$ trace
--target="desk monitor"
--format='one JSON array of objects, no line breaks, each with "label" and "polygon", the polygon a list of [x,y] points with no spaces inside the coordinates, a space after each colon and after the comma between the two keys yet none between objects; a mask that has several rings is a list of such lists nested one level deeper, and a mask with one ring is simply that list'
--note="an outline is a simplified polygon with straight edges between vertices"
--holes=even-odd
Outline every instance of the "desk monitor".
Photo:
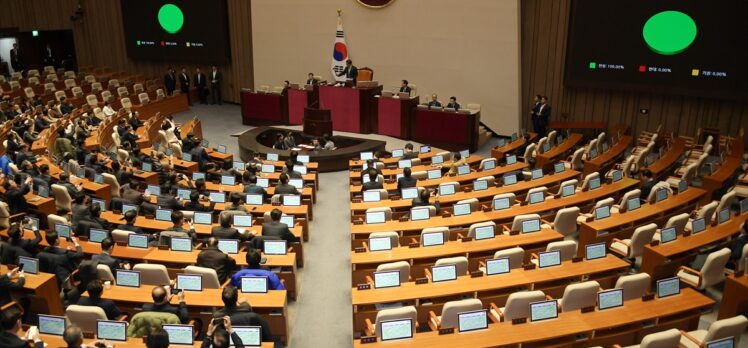
[{"label": "desk monitor", "polygon": [[547,301],[543,301],[530,303],[530,321],[534,322],[551,319],[554,319],[558,317],[558,305],[557,300],[551,300]]},{"label": "desk monitor", "polygon": [[193,172],[192,175],[192,180],[195,181],[201,179],[205,180],[206,176],[205,173],[201,172]]},{"label": "desk monitor", "polygon": [[617,182],[621,180],[623,176],[622,177],[622,172],[619,170],[614,170],[612,173],[612,180],[613,182]]},{"label": "desk monitor", "polygon": [[589,182],[589,190],[593,190],[599,188],[601,185],[601,181],[600,177],[594,177],[596,178],[592,178]]},{"label": "desk monitor", "polygon": [[128,323],[124,321],[97,320],[96,338],[100,340],[102,339],[106,340],[119,341],[127,341],[126,332],[127,325]]},{"label": "desk monitor", "polygon": [[471,212],[471,208],[470,203],[460,203],[462,204],[457,204],[453,205],[453,210],[454,216],[456,216],[469,215]]},{"label": "desk monitor", "polygon": [[398,158],[403,156],[404,154],[404,150],[402,149],[393,149],[391,153],[393,158]]},{"label": "desk monitor", "polygon": [[466,164],[467,165],[462,165],[457,167],[457,174],[460,175],[465,175],[470,174],[470,166]]},{"label": "desk monitor", "polygon": [[161,191],[160,186],[156,185],[147,185],[146,191],[148,191],[151,195],[155,195],[157,196],[161,194]]},{"label": "desk monitor", "polygon": [[139,208],[135,205],[127,204],[123,204],[122,207],[122,215],[126,214],[128,211],[133,210],[137,213],[138,209]]},{"label": "desk monitor", "polygon": [[596,259],[605,258],[607,254],[606,242],[591,244],[585,246],[585,252],[586,260],[592,260]]},{"label": "desk monitor", "polygon": [[506,157],[506,161],[507,165],[511,165],[517,163],[517,160],[516,155],[507,155]]},{"label": "desk monitor", "polygon": [[261,194],[246,194],[245,199],[246,204],[251,205],[263,205],[263,195]]},{"label": "desk monitor", "polygon": [[748,212],[748,198],[744,199],[740,202],[740,213],[741,215],[747,212]]},{"label": "desk monitor", "polygon": [[304,155],[300,154],[297,156],[297,160],[302,163],[307,163],[307,165],[310,161],[310,156],[308,155]]},{"label": "desk monitor", "polygon": [[258,176],[257,181],[257,185],[264,188],[268,188],[269,186],[269,179],[267,178],[259,178]]},{"label": "desk monitor", "polygon": [[368,241],[369,251],[377,251],[392,250],[392,241],[390,237],[370,237]]},{"label": "desk monitor", "polygon": [[40,333],[49,335],[62,336],[64,333],[66,326],[66,318],[63,316],[56,316],[50,315],[38,314],[39,325],[38,328]]},{"label": "desk monitor", "polygon": [[217,148],[217,152],[224,154],[228,153],[227,152],[227,148],[226,145],[218,145]]},{"label": "desk monitor", "polygon": [[410,212],[411,221],[415,221],[426,220],[430,219],[430,208],[428,207],[419,207],[417,208],[412,208]]},{"label": "desk monitor", "polygon": [[629,199],[626,204],[627,206],[627,211],[633,211],[639,209],[641,206],[641,201],[638,197],[634,197]]},{"label": "desk monitor", "polygon": [[502,138],[501,137],[498,141],[497,146],[497,148],[500,148],[505,146],[507,142],[506,143],[506,139]]},{"label": "desk monitor", "polygon": [[446,265],[432,266],[431,269],[432,278],[432,282],[436,282],[449,281],[456,280],[457,276],[456,267],[455,263]]},{"label": "desk monitor", "polygon": [[109,232],[107,230],[91,228],[89,232],[89,241],[95,243],[100,243],[109,236]]},{"label": "desk monitor", "polygon": [[374,158],[373,152],[360,152],[360,159],[363,161],[369,160],[373,160]]},{"label": "desk monitor", "polygon": [[144,249],[148,248],[148,238],[149,236],[145,234],[128,234],[128,247],[139,248]]},{"label": "desk monitor", "polygon": [[177,192],[177,197],[182,199],[185,200],[190,200],[190,198],[191,190],[187,189],[178,189]]},{"label": "desk monitor", "polygon": [[685,180],[680,180],[678,183],[678,193],[680,193],[685,192],[688,188],[688,182]]},{"label": "desk monitor", "polygon": [[668,243],[674,241],[677,237],[676,229],[674,226],[672,227],[665,228],[660,231],[660,240],[662,244]]},{"label": "desk monitor", "polygon": [[158,209],[156,210],[155,219],[158,221],[164,221],[171,222],[172,209]]},{"label": "desk monitor", "polygon": [[261,172],[264,173],[271,173],[275,172],[275,165],[273,164],[262,164],[261,167]]},{"label": "desk monitor", "polygon": [[496,210],[501,210],[508,209],[510,206],[510,199],[507,197],[503,198],[498,198],[493,200],[493,209]]},{"label": "desk monitor", "polygon": [[542,152],[545,153],[549,152],[551,148],[551,144],[549,142],[545,142],[542,149]]},{"label": "desk monitor", "polygon": [[245,215],[237,214],[232,216],[232,222],[235,227],[251,227],[252,225],[252,216],[250,215]]},{"label": "desk monitor", "polygon": [[203,286],[202,285],[202,276],[198,274],[177,274],[176,279],[176,289],[187,291],[202,291]]},{"label": "desk monitor", "polygon": [[534,192],[529,195],[529,203],[531,204],[535,204],[540,203],[544,201],[544,192],[540,191],[538,192]]},{"label": "desk monitor", "polygon": [[240,289],[242,293],[267,293],[269,289],[268,278],[264,276],[245,276],[241,278],[241,289]]},{"label": "desk monitor", "polygon": [[[362,181],[363,183],[367,183],[371,181],[370,177],[368,176],[370,175],[365,175],[362,177]],[[375,181],[379,180],[377,179],[379,178],[375,179]]]},{"label": "desk monitor", "polygon": [[725,208],[725,209],[720,210],[718,214],[718,224],[722,224],[726,222],[730,219],[730,212],[729,208]]},{"label": "desk monitor", "polygon": [[513,185],[517,183],[517,177],[515,174],[511,173],[503,175],[502,179],[503,183],[504,186],[508,186]]},{"label": "desk monitor", "polygon": [[703,218],[697,218],[692,220],[691,225],[692,233],[695,234],[702,232],[705,230],[706,226],[705,218],[701,217]]},{"label": "desk monitor", "polygon": [[399,161],[398,162],[398,168],[410,168],[412,165],[412,161],[410,160],[401,160]]},{"label": "desk monitor", "polygon": [[485,161],[483,165],[483,171],[491,170],[495,168],[497,164],[495,159],[492,159]]},{"label": "desk monitor", "polygon": [[567,197],[575,194],[576,192],[576,185],[572,184],[570,184],[562,187],[562,197]]},{"label": "desk monitor", "polygon": [[192,161],[192,155],[189,153],[183,153],[181,158],[183,161],[190,162]]},{"label": "desk monitor", "polygon": [[246,165],[244,162],[240,161],[233,161],[232,168],[240,171],[244,171],[246,167]]},{"label": "desk monitor", "polygon": [[400,173],[396,174],[395,182],[399,181],[400,178],[404,177],[404,174],[403,173]]},{"label": "desk monitor", "polygon": [[461,156],[461,158],[467,160],[470,155],[470,153],[468,149],[466,149],[459,152]]},{"label": "desk monitor", "polygon": [[301,196],[299,195],[283,195],[282,197],[283,205],[286,206],[300,206],[301,204]]},{"label": "desk monitor", "polygon": [[538,262],[539,268],[543,268],[547,267],[558,266],[561,264],[561,259],[560,250],[552,250],[554,251],[540,252],[538,254]]},{"label": "desk monitor", "polygon": [[239,241],[235,239],[219,239],[218,242],[218,249],[223,252],[229,254],[237,254],[239,249]]},{"label": "desk monitor", "polygon": [[443,185],[439,185],[439,194],[443,196],[451,195],[455,194],[456,185],[452,184],[441,184]]},{"label": "desk monitor", "polygon": [[598,305],[599,310],[609,309],[623,306],[624,299],[623,296],[623,289],[610,289],[612,290],[601,291],[597,293]]},{"label": "desk monitor", "polygon": [[516,133],[512,133],[511,136],[511,141],[513,142],[517,140],[518,138],[518,133],[514,132]]},{"label": "desk monitor", "polygon": [[143,162],[142,165],[142,170],[145,172],[152,172],[152,163],[147,162]]},{"label": "desk monitor", "polygon": [[170,250],[175,251],[188,252],[192,251],[192,243],[191,238],[170,237]]},{"label": "desk monitor", "polygon": [[419,152],[422,153],[427,153],[431,152],[431,147],[427,145],[422,145],[421,147],[420,145]]},{"label": "desk monitor", "polygon": [[597,149],[593,148],[589,150],[589,158],[590,160],[594,159],[598,156]]},{"label": "desk monitor", "polygon": [[269,255],[286,255],[288,251],[287,242],[286,240],[263,240],[263,250],[264,254]]},{"label": "desk monitor", "polygon": [[282,215],[281,218],[280,222],[286,225],[289,229],[293,228],[295,224],[294,221],[294,216],[292,215]]},{"label": "desk monitor", "polygon": [[22,256],[18,256],[18,267],[23,266],[23,269],[24,273],[31,274],[38,274],[39,272],[39,260],[35,258],[26,257]]},{"label": "desk monitor", "polygon": [[731,348],[735,347],[735,340],[734,336],[730,336],[732,337],[728,337],[717,340],[710,341],[705,344],[705,348]]},{"label": "desk monitor", "polygon": [[381,195],[379,190],[368,190],[363,192],[363,201],[366,202],[377,202],[381,200]]},{"label": "desk monitor", "polygon": [[603,142],[602,145],[602,151],[603,153],[608,151],[609,147],[608,143],[607,142]]},{"label": "desk monitor", "polygon": [[436,155],[431,158],[431,164],[441,164],[444,162],[444,158],[443,155]]},{"label": "desk monitor", "polygon": [[194,344],[193,337],[193,333],[194,327],[191,325],[163,324],[162,324],[162,328],[166,331],[168,336],[169,344],[178,345],[187,345],[191,346]]},{"label": "desk monitor", "polygon": [[561,173],[563,173],[566,169],[565,164],[562,162],[558,162],[554,164],[554,171],[556,174]]},{"label": "desk monitor", "polygon": [[526,220],[522,221],[521,232],[524,233],[531,233],[540,231],[541,223],[540,224],[540,219],[529,219],[531,220]]},{"label": "desk monitor", "polygon": [[71,236],[71,229],[70,225],[58,223],[54,223],[54,229],[60,237],[66,238],[70,238]]},{"label": "desk monitor", "polygon": [[200,225],[211,225],[212,223],[212,213],[206,212],[195,212],[193,218],[194,223]]},{"label": "desk monitor", "polygon": [[100,174],[95,174],[94,177],[94,183],[99,184],[104,184],[104,179],[102,175]]},{"label": "desk monitor", "polygon": [[486,274],[490,276],[491,275],[504,274],[510,272],[510,261],[509,257],[503,257],[505,258],[489,259],[486,260]]},{"label": "desk monitor", "polygon": [[374,288],[378,289],[379,288],[400,287],[400,270],[392,270],[394,271],[373,272],[374,284]]},{"label": "desk monitor", "polygon": [[474,231],[474,239],[477,240],[491,239],[495,237],[495,226],[493,225],[488,225],[484,226],[476,227]]},{"label": "desk monitor", "polygon": [[482,309],[477,311],[463,312],[458,314],[458,332],[466,332],[478,330],[487,329],[488,327],[488,323],[487,314],[486,310]]},{"label": "desk monitor", "polygon": [[293,167],[293,171],[299,172],[300,174],[304,175],[308,173],[308,170],[306,166],[302,165],[294,165]]},{"label": "desk monitor", "polygon": [[662,298],[671,296],[676,295],[680,293],[680,279],[677,277],[670,278],[664,279],[657,281],[657,297]]},{"label": "desk monitor", "polygon": [[29,228],[29,225],[32,230],[38,230],[39,228],[40,222],[39,224],[39,219],[35,217],[28,217],[29,221],[29,224],[25,225],[25,228]]},{"label": "desk monitor", "polygon": [[418,197],[418,190],[415,186],[411,188],[405,188],[401,190],[401,193],[402,199],[413,199],[417,197]]},{"label": "desk monitor", "polygon": [[92,201],[92,204],[100,206],[99,207],[101,212],[107,211],[106,210],[106,203],[105,201],[101,199],[94,198],[90,201]]},{"label": "desk monitor", "polygon": [[663,188],[661,188],[656,191],[656,202],[659,202],[664,200],[667,199],[668,195],[668,193],[667,189]]},{"label": "desk monitor", "polygon": [[[239,336],[242,341],[242,344],[246,347],[258,347],[262,346],[261,333],[261,326],[233,326],[234,332]],[[230,336],[230,345],[234,346],[233,341]]]},{"label": "desk monitor", "polygon": [[594,218],[597,222],[597,220],[602,220],[610,217],[611,213],[610,210],[610,206],[606,205],[598,207],[594,209]]},{"label": "desk monitor", "polygon": [[204,147],[208,147],[209,143],[210,144],[209,140],[205,139],[202,139],[201,142],[201,146]]},{"label": "desk monitor", "polygon": [[428,170],[427,173],[427,178],[430,180],[437,179],[442,177],[442,174],[440,169],[434,169],[432,170]]},{"label": "desk monitor", "polygon": [[221,178],[221,185],[223,185],[232,186],[236,184],[235,179],[235,177],[231,175],[222,175]]},{"label": "desk monitor", "polygon": [[412,319],[398,319],[394,320],[380,321],[381,335],[381,340],[384,341],[413,338],[413,323]]},{"label": "desk monitor", "polygon": [[38,195],[43,198],[48,198],[49,196],[49,187],[45,186],[38,186]]},{"label": "desk monitor", "polygon": [[486,190],[488,187],[488,181],[486,180],[475,180],[473,183],[473,190],[475,191],[479,191]]},{"label": "desk monitor", "polygon": [[366,212],[366,223],[369,224],[377,224],[384,223],[386,218],[385,213],[384,211],[374,211],[372,212]]},{"label": "desk monitor", "polygon": [[539,169],[533,169],[531,172],[531,180],[534,180],[539,179],[543,177],[543,173],[542,169],[538,168]]},{"label": "desk monitor", "polygon": [[267,153],[266,155],[266,159],[269,161],[279,161],[279,155],[276,153]]},{"label": "desk monitor", "polygon": [[226,199],[226,194],[223,192],[210,192],[209,195],[210,201],[216,203],[225,203]]},{"label": "desk monitor", "polygon": [[430,246],[443,245],[445,241],[444,240],[444,234],[441,232],[427,232],[429,233],[424,233],[421,235],[422,241],[422,245],[425,246]]},{"label": "desk monitor", "polygon": [[140,271],[122,270],[116,270],[116,285],[119,286],[132,287],[139,288],[141,283],[140,282]]}]

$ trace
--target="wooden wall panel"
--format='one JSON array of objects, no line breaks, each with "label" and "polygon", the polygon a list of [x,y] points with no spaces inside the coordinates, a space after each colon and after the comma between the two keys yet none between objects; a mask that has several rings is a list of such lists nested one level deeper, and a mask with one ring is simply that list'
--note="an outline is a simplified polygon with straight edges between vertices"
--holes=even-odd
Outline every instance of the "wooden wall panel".
[{"label": "wooden wall panel", "polygon": [[[698,127],[718,127],[726,134],[736,135],[741,127],[748,128],[748,102],[719,100],[696,97],[624,91],[599,90],[587,88],[567,88],[564,84],[565,53],[571,0],[521,0],[522,70],[523,124],[525,128],[531,127],[529,112],[533,95],[539,93],[548,95],[550,104],[553,108],[552,120],[606,121],[610,127],[623,123],[629,125],[633,133],[637,133],[643,130],[653,130],[661,123],[666,130],[685,135],[693,135]],[[649,115],[639,114],[640,107],[649,109]],[[748,144],[748,138],[744,141]]]},{"label": "wooden wall panel", "polygon": [[[130,59],[126,55],[120,0],[80,0],[85,12],[82,20],[73,22],[69,19],[77,7],[79,0],[0,0],[0,27],[5,28],[17,27],[19,31],[73,29],[79,65],[88,66],[107,67],[119,71],[135,72],[150,77],[163,77],[167,66],[172,65],[176,67],[183,65],[179,57],[166,61],[138,61]],[[253,88],[251,17],[251,9],[250,2],[246,0],[228,0],[228,19],[231,54],[229,63],[219,67],[224,73],[223,96],[226,101],[239,102],[239,90],[244,87]],[[209,71],[209,63],[201,66],[204,72]],[[189,72],[194,71],[194,64],[187,64]]]}]

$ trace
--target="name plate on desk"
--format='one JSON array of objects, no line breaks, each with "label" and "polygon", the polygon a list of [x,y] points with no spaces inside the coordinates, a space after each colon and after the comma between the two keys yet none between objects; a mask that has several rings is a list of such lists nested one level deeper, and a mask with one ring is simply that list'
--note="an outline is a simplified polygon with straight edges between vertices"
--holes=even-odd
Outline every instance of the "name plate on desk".
[{"label": "name plate on desk", "polygon": [[415,242],[411,243],[409,243],[408,247],[411,248],[417,248],[421,245],[419,243]]},{"label": "name plate on desk", "polygon": [[536,265],[531,263],[531,264],[524,265],[523,268],[523,269],[527,271],[532,270],[534,270],[536,267]]},{"label": "name plate on desk", "polygon": [[464,237],[460,240],[463,242],[469,242],[473,241],[473,237]]},{"label": "name plate on desk", "polygon": [[358,219],[353,221],[354,225],[361,225],[363,224],[363,220]]},{"label": "name plate on desk", "polygon": [[594,312],[595,307],[593,306],[589,306],[581,308],[581,313],[585,313]]},{"label": "name plate on desk", "polygon": [[527,318],[517,318],[512,320],[512,325],[522,324],[527,323]]},{"label": "name plate on desk", "polygon": [[362,247],[356,247],[354,250],[355,253],[362,253],[366,252],[366,248]]},{"label": "name plate on desk", "polygon": [[483,272],[479,270],[475,271],[470,272],[470,277],[473,278],[481,277],[483,276]]},{"label": "name plate on desk", "polygon": [[[600,237],[605,236],[609,234],[609,231],[598,231],[597,233],[597,237]],[[589,217],[588,220],[586,221],[589,221]]]},{"label": "name plate on desk", "polygon": [[572,259],[572,263],[575,263],[583,261],[585,259],[582,257],[573,257]]},{"label": "name plate on desk", "polygon": [[351,199],[352,203],[360,203],[363,201],[360,199],[352,199],[352,201]]},{"label": "name plate on desk", "polygon": [[439,335],[452,334],[454,333],[454,328],[443,328],[439,329]]},{"label": "name plate on desk", "polygon": [[377,341],[377,337],[375,336],[364,336],[366,337],[361,337],[360,342],[362,344],[372,343],[376,343]]},{"label": "name plate on desk", "polygon": [[121,241],[117,241],[116,244],[118,246],[127,246],[127,242]]},{"label": "name plate on desk", "polygon": [[417,285],[423,284],[427,284],[428,283],[428,279],[427,277],[423,277],[421,278],[416,278],[415,283]]},{"label": "name plate on desk", "polygon": [[408,220],[408,216],[401,216],[399,219],[400,222],[407,222]]},{"label": "name plate on desk", "polygon": [[519,231],[517,230],[511,230],[509,233],[510,236],[518,235],[519,233]]},{"label": "name plate on desk", "polygon": [[655,247],[659,245],[660,243],[660,241],[654,240],[655,241],[651,241],[649,245],[653,247]]},{"label": "name plate on desk", "polygon": [[652,294],[647,294],[642,296],[642,301],[644,302],[649,301],[654,299],[654,293],[650,293]]},{"label": "name plate on desk", "polygon": [[158,245],[158,250],[169,250],[169,246],[167,245]]},{"label": "name plate on desk", "polygon": [[367,290],[371,289],[371,284],[365,283],[361,284],[358,284],[357,286],[357,290]]},{"label": "name plate on desk", "polygon": [[734,277],[737,278],[741,277],[745,275],[745,270],[741,270],[737,272],[735,272]]},{"label": "name plate on desk", "polygon": [[683,237],[687,237],[691,235],[691,231],[687,230],[684,229],[683,233],[682,234]]}]

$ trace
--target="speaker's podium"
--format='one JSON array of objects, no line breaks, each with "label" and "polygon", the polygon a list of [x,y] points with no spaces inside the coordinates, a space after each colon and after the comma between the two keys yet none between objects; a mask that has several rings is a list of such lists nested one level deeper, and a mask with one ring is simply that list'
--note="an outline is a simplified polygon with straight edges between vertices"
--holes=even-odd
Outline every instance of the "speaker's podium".
[{"label": "speaker's podium", "polygon": [[364,83],[359,82],[359,86],[355,88],[328,86],[319,86],[319,103],[320,109],[325,109],[330,110],[330,115],[333,122],[333,128],[338,131],[341,131],[366,134],[376,131],[377,122],[376,119],[376,100],[374,96],[381,93],[382,87],[374,81]]},{"label": "speaker's podium", "polygon": [[303,133],[315,136],[332,135],[333,127],[333,123],[330,109],[320,109],[305,107],[304,111],[303,128]]}]

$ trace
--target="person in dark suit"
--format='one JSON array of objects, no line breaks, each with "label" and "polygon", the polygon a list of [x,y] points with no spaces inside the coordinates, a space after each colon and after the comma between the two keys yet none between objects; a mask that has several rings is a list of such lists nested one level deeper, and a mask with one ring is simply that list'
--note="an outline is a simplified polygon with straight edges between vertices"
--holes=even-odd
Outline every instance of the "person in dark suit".
[{"label": "person in dark suit", "polygon": [[451,96],[449,100],[450,100],[446,107],[448,109],[453,109],[456,111],[460,109],[460,105],[461,104],[457,103],[456,98],[455,96]]},{"label": "person in dark suit", "polygon": [[10,56],[11,66],[14,72],[21,72],[23,69],[23,65],[20,58],[20,55],[17,43],[13,43],[13,47],[10,51]]},{"label": "person in dark suit", "polygon": [[206,335],[201,344],[201,348],[227,348],[231,347],[240,348],[245,348],[241,338],[232,327],[232,322],[230,317],[226,316],[222,318],[214,318],[210,323],[207,330]]},{"label": "person in dark suit", "polygon": [[417,180],[411,176],[412,172],[411,168],[404,168],[403,173],[403,177],[399,178],[397,182],[397,187],[399,191],[402,191],[402,189],[416,187],[417,185]]},{"label": "person in dark suit", "polygon": [[273,237],[285,240],[290,243],[299,241],[297,237],[293,235],[288,226],[280,222],[282,214],[281,210],[274,208],[270,214],[272,222],[263,223],[262,228],[262,237]]},{"label": "person in dark suit", "polygon": [[413,159],[418,158],[419,153],[414,151],[414,147],[412,143],[407,143],[404,148],[402,159]]},{"label": "person in dark suit", "polygon": [[70,325],[65,328],[62,338],[68,346],[68,348],[79,348],[83,347],[83,338],[84,338],[82,330],[78,326],[74,325]]},{"label": "person in dark suit", "polygon": [[338,77],[345,76],[346,80],[346,85],[351,86],[356,86],[357,82],[358,72],[358,68],[352,64],[352,60],[348,59],[346,62],[346,66],[344,70],[337,74]]},{"label": "person in dark suit", "polygon": [[640,195],[642,202],[646,202],[652,190],[656,183],[653,177],[653,173],[650,170],[646,169],[642,171],[642,178],[644,182],[640,190],[641,194]]},{"label": "person in dark suit", "polygon": [[190,85],[190,78],[186,68],[182,68],[181,73],[178,78],[179,80],[181,94],[182,93],[187,95],[188,102],[191,106],[191,99],[189,91]]},{"label": "person in dark suit", "polygon": [[138,234],[142,234],[145,232],[139,227],[133,225],[135,221],[137,216],[137,212],[135,210],[131,210],[124,214],[125,224],[121,224],[117,226],[117,229],[128,231],[131,231]]},{"label": "person in dark suit", "polygon": [[311,71],[309,74],[308,72],[308,77],[305,84],[308,85],[318,85],[319,82],[314,78],[314,75]]},{"label": "person in dark suit", "polygon": [[43,61],[45,65],[55,66],[55,60],[51,46],[51,44],[47,43],[43,54]]},{"label": "person in dark suit", "polygon": [[551,113],[551,107],[547,103],[547,97],[542,95],[540,99],[540,103],[538,106],[538,110],[536,114],[537,120],[537,124],[535,124],[534,122],[534,127],[537,125],[536,131],[538,133],[538,137],[542,137],[546,135],[546,128],[548,124]]},{"label": "person in dark suit", "polygon": [[216,104],[217,102],[220,106],[222,104],[221,87],[222,77],[222,73],[218,70],[217,66],[214,65],[210,74],[209,73],[210,84],[211,104]]},{"label": "person in dark suit", "polygon": [[218,249],[218,239],[214,237],[210,237],[206,244],[206,248],[199,253],[197,259],[197,265],[200,267],[204,267],[214,269],[216,272],[220,283],[224,283],[228,278],[230,273],[236,265],[235,259],[227,254]]},{"label": "person in dark suit", "polygon": [[369,177],[369,181],[365,183],[363,183],[363,186],[362,191],[377,189],[382,189],[383,187],[383,183],[379,181],[378,180],[378,176],[377,172],[373,170],[369,170],[368,173]]},{"label": "person in dark suit", "polygon": [[164,209],[179,210],[183,210],[184,206],[175,196],[175,192],[170,192],[173,190],[170,188],[166,188],[162,187],[162,192],[157,198],[157,205]]},{"label": "person in dark suit", "polygon": [[539,123],[538,111],[540,107],[540,100],[543,96],[540,94],[536,94],[533,98],[533,104],[529,113],[531,117],[532,126],[534,131],[537,132],[540,127],[538,121]]},{"label": "person in dark suit", "polygon": [[32,176],[27,176],[22,183],[23,175],[17,175],[11,180],[7,177],[4,186],[6,191],[5,194],[7,202],[11,215],[21,213],[29,213],[29,206],[27,201],[25,195],[30,192],[33,181]]},{"label": "person in dark suit", "polygon": [[399,90],[399,93],[409,93],[411,92],[411,88],[408,85],[408,80],[402,80],[402,82],[401,86]]},{"label": "person in dark suit", "polygon": [[235,228],[231,227],[233,216],[228,214],[220,215],[219,224],[221,225],[212,227],[211,232],[211,237],[219,239],[235,239],[240,240],[247,239]]},{"label": "person in dark suit", "polygon": [[295,195],[299,193],[296,187],[292,185],[288,184],[289,180],[289,176],[285,173],[281,173],[279,177],[279,183],[275,189],[275,194],[293,194]]},{"label": "person in dark suit", "polygon": [[432,100],[428,102],[427,105],[429,108],[434,107],[440,107],[442,106],[440,102],[439,103],[437,94],[432,94],[431,99]]},{"label": "person in dark suit", "polygon": [[143,304],[142,311],[149,312],[158,312],[171,313],[176,315],[184,325],[189,321],[188,311],[184,297],[184,291],[179,291],[178,295],[179,305],[177,306],[170,305],[171,295],[163,286],[155,286],[152,291],[152,295],[153,303]]},{"label": "person in dark suit", "polygon": [[257,178],[255,175],[251,175],[246,171],[243,175],[247,177],[246,182],[244,186],[244,194],[263,194],[263,199],[267,197],[267,193],[265,189],[257,184]]},{"label": "person in dark suit", "polygon": [[122,269],[123,265],[122,261],[111,256],[114,248],[115,243],[111,238],[107,237],[100,243],[101,245],[102,252],[98,254],[92,256],[91,260],[98,261],[100,264],[108,266],[112,273],[115,273],[115,269]]},{"label": "person in dark suit", "polygon": [[438,215],[440,211],[440,207],[438,191],[434,191],[435,193],[435,197],[434,204],[430,203],[431,190],[427,188],[420,192],[419,197],[414,198],[412,201],[412,207],[434,206]]},{"label": "person in dark suit", "polygon": [[[22,290],[25,283],[25,274],[19,268],[15,268],[6,274],[0,276],[0,306],[2,306],[13,301],[10,295],[11,291],[17,291]],[[17,276],[18,276],[17,280],[13,281],[12,279]]]},{"label": "person in dark suit", "polygon": [[[2,326],[2,330],[0,333],[0,342],[2,342],[4,348],[27,348],[32,347],[37,348],[41,348],[45,347],[45,343],[41,339],[38,329],[34,327],[29,328],[29,329],[24,337],[20,337],[16,334],[21,330],[22,324],[21,320],[23,316],[22,310],[16,306],[13,306],[2,311],[0,315],[0,323]],[[34,342],[31,346],[29,341]]]},{"label": "person in dark suit", "polygon": [[[205,94],[206,92],[206,85],[207,83],[205,74],[202,73],[199,67],[196,70],[194,77],[194,83],[197,90],[199,99],[201,104],[206,104]],[[188,152],[190,150],[184,150]]]},{"label": "person in dark suit", "polygon": [[[15,247],[22,249],[32,255],[36,255],[37,248],[42,239],[41,234],[38,227],[32,229],[35,236],[34,240],[28,240],[23,238],[23,231],[21,227],[18,223],[13,223],[8,230],[8,244]],[[27,217],[26,221],[30,222]]]},{"label": "person in dark suit", "polygon": [[184,210],[190,211],[203,212],[212,212],[215,202],[211,202],[207,206],[202,204],[199,200],[200,194],[198,191],[192,191],[190,194],[190,201],[184,204]]},{"label": "person in dark suit", "polygon": [[[65,258],[56,258],[52,259],[52,264],[50,264],[50,269],[59,269],[64,271],[58,274],[68,275],[78,267],[75,260],[82,258],[84,255],[82,249],[76,237],[71,237],[70,240],[74,243],[75,251],[70,252],[67,250],[59,247],[59,237],[57,232],[47,232],[45,236],[46,241],[49,246],[43,250],[43,252],[64,257]],[[66,276],[59,280],[61,281],[67,278]]]},{"label": "person in dark suit", "polygon": [[86,289],[88,296],[80,298],[77,303],[78,305],[87,306],[96,306],[102,308],[106,314],[108,320],[117,320],[121,315],[120,311],[112,300],[108,299],[102,299],[101,296],[104,289],[100,280],[93,280],[88,283]]},{"label": "person in dark suit", "polygon": [[265,342],[273,341],[272,335],[268,323],[259,315],[253,312],[250,305],[245,298],[238,302],[238,290],[236,286],[227,285],[222,292],[222,300],[224,304],[224,308],[217,310],[213,313],[213,318],[220,318],[225,316],[229,316],[233,325],[242,326],[261,326],[261,340]]},{"label": "person in dark suit", "polygon": [[169,96],[173,95],[174,90],[176,89],[177,77],[176,78],[175,71],[170,67],[169,67],[166,74],[164,76],[164,85],[167,91],[167,95]]}]

